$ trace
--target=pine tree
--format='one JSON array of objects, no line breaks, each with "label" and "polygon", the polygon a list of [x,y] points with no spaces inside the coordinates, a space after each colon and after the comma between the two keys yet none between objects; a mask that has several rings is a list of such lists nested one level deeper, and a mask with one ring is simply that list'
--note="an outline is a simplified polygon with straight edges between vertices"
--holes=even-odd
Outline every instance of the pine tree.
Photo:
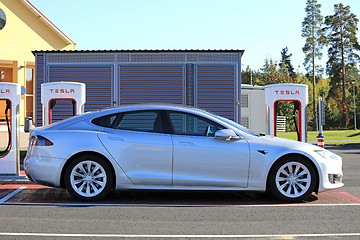
[{"label": "pine tree", "polygon": [[321,51],[326,43],[326,39],[322,28],[323,22],[323,18],[320,9],[322,4],[317,4],[317,0],[307,0],[307,4],[305,9],[306,13],[306,17],[302,23],[302,37],[306,38],[306,42],[302,50],[305,54],[304,65],[307,71],[307,74],[312,77],[313,91],[313,109],[314,107],[313,116],[313,123],[314,121],[313,129],[317,130],[317,124],[316,87],[316,75],[323,72],[321,66],[317,66],[315,63],[315,59],[321,59],[322,55]]},{"label": "pine tree", "polygon": [[241,71],[241,80],[242,84],[252,84],[253,74],[253,72],[249,65],[247,65],[246,69]]},{"label": "pine tree", "polygon": [[337,87],[341,87],[341,98],[338,106],[342,115],[340,124],[344,129],[346,126],[348,103],[346,97],[346,89],[347,71],[353,68],[360,59],[359,55],[355,52],[360,50],[360,47],[356,35],[358,30],[357,25],[359,21],[355,14],[350,12],[350,6],[344,6],[342,3],[334,5],[335,14],[325,17],[325,24],[326,36],[329,42],[328,55],[329,58],[326,66],[326,70],[331,80],[330,83],[331,87],[330,94],[336,94]]},{"label": "pine tree", "polygon": [[292,55],[291,53],[288,53],[288,48],[286,47],[287,48],[283,48],[281,52],[281,59],[279,64],[280,68],[282,68],[286,70],[291,78],[294,79],[296,78],[296,72],[295,74],[294,69],[291,63],[291,59],[290,59]]}]

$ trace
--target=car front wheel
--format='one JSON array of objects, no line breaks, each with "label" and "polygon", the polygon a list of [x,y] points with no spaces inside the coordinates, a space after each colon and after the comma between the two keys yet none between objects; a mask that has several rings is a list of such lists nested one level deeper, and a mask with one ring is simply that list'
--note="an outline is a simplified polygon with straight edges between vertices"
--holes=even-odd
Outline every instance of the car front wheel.
[{"label": "car front wheel", "polygon": [[104,198],[110,193],[113,179],[111,169],[106,161],[101,158],[97,156],[89,155],[85,155],[77,158],[72,161],[67,167],[65,174],[65,185],[69,193],[75,198],[82,201],[95,201],[100,200]]},{"label": "car front wheel", "polygon": [[307,160],[298,156],[292,156],[282,159],[275,163],[269,175],[268,182],[268,189],[272,194],[273,196],[282,201],[291,202],[299,202],[304,200],[308,198],[315,189],[316,181],[317,176],[314,168],[312,164]]}]

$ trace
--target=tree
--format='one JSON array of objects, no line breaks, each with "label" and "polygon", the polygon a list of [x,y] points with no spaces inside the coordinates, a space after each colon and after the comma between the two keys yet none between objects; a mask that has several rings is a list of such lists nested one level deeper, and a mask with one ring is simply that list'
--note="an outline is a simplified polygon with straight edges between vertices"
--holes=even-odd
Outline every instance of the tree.
[{"label": "tree", "polygon": [[[256,84],[263,85],[283,83],[295,83],[298,79],[292,79],[289,74],[285,67],[279,67],[279,64],[275,61],[271,59],[265,59],[265,62],[263,66],[260,70],[260,77]],[[286,116],[289,120],[287,123],[287,129],[294,130],[293,125],[294,127],[293,119],[292,115],[293,103],[289,102],[279,102],[277,109],[276,115],[282,116]]]},{"label": "tree", "polygon": [[246,69],[241,71],[241,83],[244,84],[250,84],[252,83],[253,75],[254,74],[249,65],[247,65]]},{"label": "tree", "polygon": [[262,68],[260,69],[261,73],[260,78],[257,84],[262,85],[272,84],[283,83],[292,82],[286,70],[281,68],[279,70],[277,66],[278,66],[277,62],[272,60],[273,59],[265,59],[265,62]]},{"label": "tree", "polygon": [[[325,22],[326,37],[329,43],[328,54],[329,58],[326,65],[326,70],[331,80],[330,83],[331,87],[330,94],[339,97],[338,105],[341,115],[340,127],[346,128],[347,118],[347,112],[349,109],[346,94],[346,81],[349,80],[346,75],[347,71],[356,67],[356,63],[360,58],[356,51],[360,50],[360,47],[356,35],[358,30],[357,25],[359,20],[357,19],[356,15],[350,12],[350,6],[344,6],[342,3],[334,5],[334,14],[326,17]],[[341,87],[341,93],[337,91],[336,87]]]},{"label": "tree", "polygon": [[321,4],[317,4],[317,0],[307,0],[307,4],[305,9],[306,13],[306,17],[302,23],[302,37],[306,38],[305,44],[302,50],[305,54],[304,65],[307,71],[308,75],[312,76],[313,92],[313,123],[313,130],[317,130],[316,92],[316,75],[319,75],[319,73],[322,73],[322,67],[315,64],[315,59],[321,59],[322,55],[321,51],[326,43],[326,39],[322,28],[323,22],[323,18],[320,10]]},{"label": "tree", "polygon": [[291,63],[291,59],[290,59],[292,55],[291,53],[288,53],[288,48],[286,47],[282,49],[281,54],[281,59],[279,64],[280,68],[282,68],[286,70],[291,78],[294,79],[296,78],[296,72],[295,74],[294,69]]}]

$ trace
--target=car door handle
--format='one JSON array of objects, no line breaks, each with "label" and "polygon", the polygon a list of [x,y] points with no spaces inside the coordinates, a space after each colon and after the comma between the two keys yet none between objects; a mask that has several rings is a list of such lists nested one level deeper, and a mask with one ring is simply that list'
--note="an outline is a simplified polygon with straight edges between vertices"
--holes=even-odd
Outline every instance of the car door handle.
[{"label": "car door handle", "polygon": [[118,141],[123,141],[125,140],[119,137],[109,136],[108,138],[109,140]]},{"label": "car door handle", "polygon": [[182,141],[178,142],[182,145],[189,146],[195,146],[195,144],[191,142]]}]

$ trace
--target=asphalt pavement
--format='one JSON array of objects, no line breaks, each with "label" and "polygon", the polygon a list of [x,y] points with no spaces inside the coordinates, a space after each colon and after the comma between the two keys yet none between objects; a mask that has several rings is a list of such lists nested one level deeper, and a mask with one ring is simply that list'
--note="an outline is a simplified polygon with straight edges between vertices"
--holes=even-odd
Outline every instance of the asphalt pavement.
[{"label": "asphalt pavement", "polygon": [[59,237],[73,239],[80,237],[94,239],[165,239],[205,239],[210,238],[217,239],[228,238],[232,235],[236,235],[234,239],[244,238],[251,239],[325,239],[345,239],[340,236],[347,236],[347,239],[359,239],[359,206],[277,206],[223,207],[107,207],[103,206],[89,207],[22,206],[0,206],[0,234],[10,233],[14,235],[7,234],[8,239],[35,239],[41,237],[48,239]]}]

